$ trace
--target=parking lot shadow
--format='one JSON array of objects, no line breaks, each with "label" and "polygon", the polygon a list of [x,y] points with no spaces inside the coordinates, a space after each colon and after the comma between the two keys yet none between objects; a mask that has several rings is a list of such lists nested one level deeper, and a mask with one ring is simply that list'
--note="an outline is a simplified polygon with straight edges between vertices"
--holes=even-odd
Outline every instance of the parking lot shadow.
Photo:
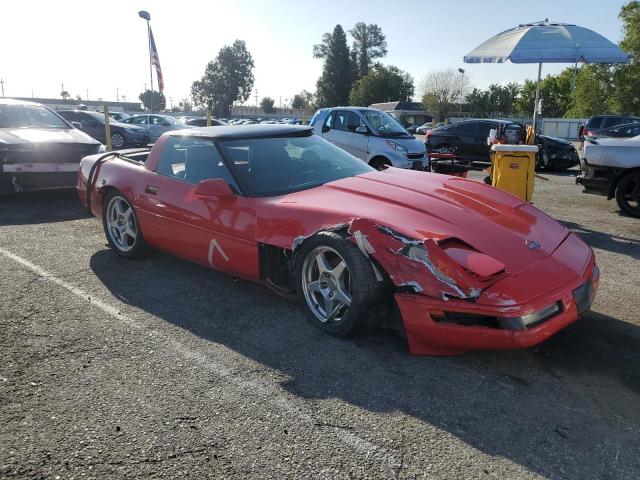
[{"label": "parking lot shadow", "polygon": [[[333,338],[308,325],[298,304],[276,297],[264,287],[241,280],[162,254],[135,263],[117,257],[106,249],[93,254],[89,264],[99,279],[115,296],[164,322],[168,322],[211,342],[219,343],[283,375],[282,388],[300,398],[328,400],[316,414],[320,423],[331,424],[332,402],[346,402],[365,413],[350,415],[341,410],[340,425],[357,417],[357,425],[345,425],[368,439],[378,422],[391,420],[394,427],[385,432],[399,452],[403,449],[403,436],[416,434],[415,441],[420,442],[421,434],[436,427],[488,455],[502,457],[549,478],[623,478],[640,467],[636,448],[640,442],[640,328],[593,311],[542,345],[528,350],[471,353],[454,357],[410,357],[404,341],[387,331],[380,331],[347,340]],[[424,456],[443,454],[425,451]]]},{"label": "parking lot shadow", "polygon": [[0,195],[0,225],[22,225],[60,222],[89,217],[89,213],[81,204],[75,189],[29,192],[7,195]]},{"label": "parking lot shadow", "polygon": [[640,240],[636,238],[630,238],[608,233],[603,231],[593,230],[577,223],[566,221],[561,221],[561,223],[573,232],[577,234],[588,244],[594,248],[628,256],[636,260],[640,260]]}]

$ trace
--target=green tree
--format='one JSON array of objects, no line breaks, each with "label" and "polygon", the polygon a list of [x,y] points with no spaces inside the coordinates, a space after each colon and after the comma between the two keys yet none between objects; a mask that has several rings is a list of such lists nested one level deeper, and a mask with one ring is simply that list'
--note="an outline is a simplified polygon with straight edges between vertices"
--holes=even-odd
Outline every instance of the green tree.
[{"label": "green tree", "polygon": [[566,114],[567,117],[585,118],[595,114],[601,114],[615,111],[611,107],[612,100],[611,73],[607,65],[595,65],[583,65],[577,72],[575,97],[572,106]]},{"label": "green tree", "polygon": [[611,78],[614,89],[608,104],[614,111],[627,114],[640,114],[640,64],[638,60],[640,56],[640,1],[630,1],[621,8],[619,17],[622,22],[623,39],[620,43],[620,47],[631,55],[635,60],[628,64],[618,65],[611,68]]},{"label": "green tree", "polygon": [[294,95],[292,102],[292,108],[299,109],[309,109],[313,102],[313,94],[305,90],[304,90],[299,93]]},{"label": "green tree", "polygon": [[339,106],[347,104],[353,76],[349,49],[347,45],[346,35],[341,25],[336,25],[332,34],[324,34],[322,44],[314,46],[314,57],[324,59],[323,71],[316,85],[316,108]]},{"label": "green tree", "polygon": [[490,117],[491,105],[489,90],[481,90],[473,87],[473,90],[466,96],[465,101],[470,114],[474,117]]},{"label": "green tree", "polygon": [[260,104],[261,108],[264,113],[272,113],[275,111],[274,106],[274,99],[273,99],[269,97],[263,97]]},{"label": "green tree", "polygon": [[64,100],[68,100],[71,96],[68,91],[64,90],[62,90],[60,94],[61,98]]},{"label": "green tree", "polygon": [[224,46],[219,52],[215,60],[208,63],[203,77],[192,84],[191,91],[193,102],[202,107],[210,105],[216,117],[228,117],[234,101],[246,101],[249,97],[254,84],[254,77],[253,73],[254,63],[252,56],[246,48],[245,42],[241,40],[235,40],[231,46]]},{"label": "green tree", "polygon": [[375,24],[367,24],[363,22],[358,22],[349,32],[353,40],[351,52],[355,65],[358,79],[368,74],[374,63],[375,59],[387,56],[387,45],[386,38],[379,26]]},{"label": "green tree", "polygon": [[397,100],[406,100],[412,97],[414,93],[413,79],[410,75],[394,66],[388,66],[376,65],[364,76],[354,83],[349,96],[349,103],[352,105],[367,106],[374,103]]},{"label": "green tree", "polygon": [[148,89],[139,95],[139,99],[147,110],[153,110],[155,111],[164,109],[166,104],[166,100],[163,94],[157,91],[152,91]]}]

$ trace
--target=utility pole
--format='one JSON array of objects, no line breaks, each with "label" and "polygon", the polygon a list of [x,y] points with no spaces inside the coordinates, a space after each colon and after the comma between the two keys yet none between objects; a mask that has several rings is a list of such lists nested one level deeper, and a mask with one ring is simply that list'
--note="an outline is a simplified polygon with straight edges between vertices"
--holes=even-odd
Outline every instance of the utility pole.
[{"label": "utility pole", "polygon": [[87,87],[86,92],[86,99],[88,102],[89,98],[89,90]]},{"label": "utility pole", "polygon": [[465,70],[462,68],[458,68],[458,72],[461,73],[461,82],[460,93],[461,97],[459,100],[459,108],[458,117],[461,117],[462,96],[463,95],[464,85],[464,78]]},{"label": "utility pole", "polygon": [[116,91],[116,101],[119,102],[119,89],[117,86]]},{"label": "utility pole", "polygon": [[126,95],[123,95],[121,96],[123,104],[125,101],[126,103]]},{"label": "utility pole", "polygon": [[2,97],[4,97],[5,96],[4,87],[5,82],[4,81],[1,77],[0,80],[0,81]]},{"label": "utility pole", "polygon": [[154,113],[153,88],[154,90],[153,84],[152,61],[151,55],[152,53],[151,42],[150,19],[150,14],[145,11],[139,11],[138,13],[139,17],[145,19],[147,24],[147,28],[148,38],[147,42],[149,50],[149,66],[150,74],[151,96],[150,102],[151,104],[151,113]]},{"label": "utility pole", "polygon": [[170,109],[172,109],[173,105],[173,98],[175,97],[168,97],[170,101]]},{"label": "utility pole", "polygon": [[256,109],[259,105],[258,104],[258,90],[257,87],[255,90],[255,94],[254,97],[255,95]]}]

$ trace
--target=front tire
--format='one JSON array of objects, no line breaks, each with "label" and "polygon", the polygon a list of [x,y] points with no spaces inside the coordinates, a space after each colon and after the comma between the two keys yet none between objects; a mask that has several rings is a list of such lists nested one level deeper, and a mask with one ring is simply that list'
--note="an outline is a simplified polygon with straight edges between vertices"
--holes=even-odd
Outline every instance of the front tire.
[{"label": "front tire", "polygon": [[391,166],[391,164],[389,160],[383,157],[376,157],[370,161],[369,165],[379,171],[380,171],[384,170],[390,166]]},{"label": "front tire", "polygon": [[623,213],[636,218],[640,218],[640,171],[635,171],[624,176],[619,182],[616,189],[615,196],[619,207]]},{"label": "front tire", "polygon": [[148,251],[148,246],[142,234],[139,224],[137,216],[132,206],[122,193],[116,190],[111,190],[105,196],[103,202],[103,215],[102,213],[103,226],[108,243],[111,249],[119,256],[130,259],[143,257]]},{"label": "front tire", "polygon": [[295,286],[310,322],[319,329],[337,337],[347,337],[359,331],[373,329],[380,325],[390,301],[383,283],[377,280],[372,264],[353,243],[332,232],[319,232],[304,243],[298,253],[294,272]]}]

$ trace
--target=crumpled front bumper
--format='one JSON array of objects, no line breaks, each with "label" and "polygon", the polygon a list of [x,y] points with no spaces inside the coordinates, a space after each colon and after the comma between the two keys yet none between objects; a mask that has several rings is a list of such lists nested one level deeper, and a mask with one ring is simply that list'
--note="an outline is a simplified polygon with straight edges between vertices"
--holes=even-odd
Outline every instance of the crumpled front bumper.
[{"label": "crumpled front bumper", "polygon": [[[595,257],[589,248],[590,255],[571,278],[567,280],[560,289],[556,286],[551,290],[544,293],[536,291],[531,300],[523,303],[511,303],[507,301],[493,305],[455,300],[443,301],[429,296],[407,293],[396,293],[395,298],[401,312],[410,352],[417,355],[452,355],[474,350],[527,348],[539,344],[574,322],[589,309],[597,290],[599,278],[599,271],[595,263]],[[518,329],[506,329],[482,326],[469,326],[433,320],[432,313],[438,311],[459,312],[467,314],[483,316],[494,316],[502,319],[525,316],[540,311],[555,303],[561,306],[560,312],[530,328]],[[522,286],[527,289],[527,277],[521,275]],[[537,267],[539,271],[544,271],[544,259]],[[563,255],[562,249],[558,248],[557,255]],[[529,278],[529,281],[543,281],[539,279]]]}]

